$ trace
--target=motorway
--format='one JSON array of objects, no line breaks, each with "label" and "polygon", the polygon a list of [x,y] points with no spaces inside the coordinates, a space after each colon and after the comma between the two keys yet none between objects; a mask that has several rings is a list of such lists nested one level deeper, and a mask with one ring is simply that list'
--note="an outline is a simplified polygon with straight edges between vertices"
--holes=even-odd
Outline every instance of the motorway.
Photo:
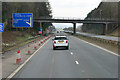
[{"label": "motorway", "polygon": [[[119,42],[119,39],[120,37],[107,36],[103,35],[98,35],[89,33],[77,32],[75,33],[77,34],[90,37],[97,38],[105,39],[108,40],[115,41]],[[66,32],[73,33],[73,31],[64,31]]]},{"label": "motorway", "polygon": [[98,48],[82,41],[69,35],[68,37],[70,44],[70,49],[68,50],[61,49],[55,50],[52,49],[52,38],[50,38],[48,42],[33,56],[29,62],[25,65],[24,66],[14,77],[15,78],[117,78],[118,76],[118,56],[115,55],[111,53]]}]

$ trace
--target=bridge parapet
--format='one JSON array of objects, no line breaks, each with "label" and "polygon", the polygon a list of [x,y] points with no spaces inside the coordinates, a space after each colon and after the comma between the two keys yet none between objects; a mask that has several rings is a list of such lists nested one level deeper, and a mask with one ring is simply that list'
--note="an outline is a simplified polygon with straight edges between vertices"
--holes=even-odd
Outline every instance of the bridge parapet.
[{"label": "bridge parapet", "polygon": [[118,21],[116,19],[108,18],[100,18],[102,19],[98,18],[88,18],[84,20],[104,20],[102,21],[106,20],[110,21],[108,20],[113,21]]},{"label": "bridge parapet", "polygon": [[59,19],[72,20],[84,20],[78,17],[54,17],[51,19]]},{"label": "bridge parapet", "polygon": [[49,17],[45,16],[43,17],[38,18],[41,19],[61,19],[64,20],[62,19],[69,20],[84,20],[78,17]]},{"label": "bridge parapet", "polygon": [[41,19],[56,19],[69,20],[101,20],[105,21],[103,20],[114,21],[118,21],[116,19],[108,18],[100,18],[102,19],[98,18],[91,18],[83,19],[79,17],[49,17],[45,16],[43,17],[38,18]]}]

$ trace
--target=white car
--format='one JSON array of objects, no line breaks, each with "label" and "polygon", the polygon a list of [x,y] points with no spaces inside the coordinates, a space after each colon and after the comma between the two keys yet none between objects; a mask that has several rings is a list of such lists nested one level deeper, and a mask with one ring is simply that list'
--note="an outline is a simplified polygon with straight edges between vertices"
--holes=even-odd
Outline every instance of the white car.
[{"label": "white car", "polygon": [[53,40],[53,50],[54,50],[59,47],[65,47],[68,51],[69,47],[69,42],[66,36],[55,36],[55,38]]}]

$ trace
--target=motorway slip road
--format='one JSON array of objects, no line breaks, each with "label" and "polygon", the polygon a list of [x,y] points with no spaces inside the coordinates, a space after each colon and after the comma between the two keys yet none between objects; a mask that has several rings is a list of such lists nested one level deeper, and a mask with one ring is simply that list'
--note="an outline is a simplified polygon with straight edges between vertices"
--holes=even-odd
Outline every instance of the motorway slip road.
[{"label": "motorway slip road", "polygon": [[13,78],[118,78],[118,56],[115,55],[111,53],[104,50],[98,48],[82,41],[71,36],[69,36],[70,46],[70,50],[66,50],[62,49],[54,50],[52,48],[53,44],[52,43],[52,39],[51,39],[39,50],[38,51],[22,69],[18,72],[16,74]]},{"label": "motorway slip road", "polygon": [[[76,34],[80,34],[81,35],[90,37],[103,39],[108,40],[115,41],[119,42],[119,39],[120,37],[116,37],[103,35],[98,35],[89,33],[77,32],[76,33]],[[67,32],[73,33],[73,31],[64,31]]]}]

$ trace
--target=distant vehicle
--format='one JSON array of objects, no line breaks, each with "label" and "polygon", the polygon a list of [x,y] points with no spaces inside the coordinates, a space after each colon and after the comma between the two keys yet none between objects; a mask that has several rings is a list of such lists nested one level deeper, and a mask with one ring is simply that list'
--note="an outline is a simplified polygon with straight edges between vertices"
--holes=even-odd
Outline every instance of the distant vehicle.
[{"label": "distant vehicle", "polygon": [[53,50],[54,50],[59,47],[65,47],[68,51],[69,47],[69,42],[66,36],[55,36],[55,38],[53,40]]},{"label": "distant vehicle", "polygon": [[56,32],[59,33],[59,31]]},{"label": "distant vehicle", "polygon": [[63,33],[63,31],[60,31],[60,33]]}]

